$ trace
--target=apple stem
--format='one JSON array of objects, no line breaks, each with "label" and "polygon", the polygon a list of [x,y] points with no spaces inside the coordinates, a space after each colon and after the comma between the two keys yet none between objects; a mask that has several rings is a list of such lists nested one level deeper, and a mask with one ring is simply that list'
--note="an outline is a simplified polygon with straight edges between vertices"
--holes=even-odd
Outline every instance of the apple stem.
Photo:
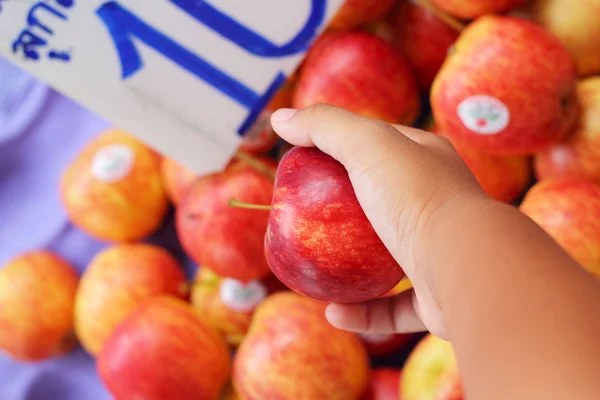
[{"label": "apple stem", "polygon": [[273,179],[275,178],[275,173],[258,159],[246,153],[238,151],[234,155],[235,159],[248,165],[256,170],[261,173]]},{"label": "apple stem", "polygon": [[236,199],[233,198],[229,200],[229,206],[235,208],[241,208],[250,209],[261,210],[270,211],[272,206],[268,205],[263,205],[253,204],[242,202]]},{"label": "apple stem", "polygon": [[436,17],[456,31],[461,32],[466,26],[466,24],[458,19],[446,13],[431,3],[430,0],[415,0],[416,3],[422,6],[427,9],[436,16]]}]

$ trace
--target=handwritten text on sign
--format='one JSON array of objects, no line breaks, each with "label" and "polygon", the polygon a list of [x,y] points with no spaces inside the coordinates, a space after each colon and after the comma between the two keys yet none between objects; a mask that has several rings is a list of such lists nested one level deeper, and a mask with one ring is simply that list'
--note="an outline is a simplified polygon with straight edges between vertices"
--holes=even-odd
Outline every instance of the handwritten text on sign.
[{"label": "handwritten text on sign", "polygon": [[122,0],[118,1],[94,0],[0,0],[0,53],[51,84],[59,90],[136,135],[169,156],[199,172],[207,172],[221,168],[234,152],[243,134],[248,130],[270,99],[305,55],[307,49],[344,0]]}]

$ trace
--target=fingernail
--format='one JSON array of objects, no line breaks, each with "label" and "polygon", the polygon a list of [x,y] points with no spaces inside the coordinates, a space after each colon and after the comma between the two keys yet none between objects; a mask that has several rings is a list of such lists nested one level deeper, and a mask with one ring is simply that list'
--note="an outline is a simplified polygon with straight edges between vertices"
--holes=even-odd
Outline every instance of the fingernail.
[{"label": "fingernail", "polygon": [[271,117],[271,121],[274,122],[284,122],[290,120],[298,111],[299,110],[288,108],[283,108],[274,112]]}]

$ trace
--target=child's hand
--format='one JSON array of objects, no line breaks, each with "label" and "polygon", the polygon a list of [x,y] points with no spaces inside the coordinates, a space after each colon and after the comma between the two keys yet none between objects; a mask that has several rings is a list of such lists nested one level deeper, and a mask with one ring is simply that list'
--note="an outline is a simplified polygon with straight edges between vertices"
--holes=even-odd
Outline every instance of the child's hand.
[{"label": "child's hand", "polygon": [[347,305],[329,305],[326,316],[334,326],[356,332],[383,333],[419,331],[426,329],[441,337],[446,337],[446,330],[439,305],[436,270],[444,265],[430,265],[421,261],[419,255],[431,250],[426,247],[428,232],[436,229],[436,221],[443,217],[444,210],[472,205],[487,198],[471,173],[449,142],[438,135],[408,127],[391,125],[384,122],[363,117],[332,106],[318,105],[302,111],[283,109],[273,114],[272,123],[276,133],[292,144],[302,146],[316,146],[342,163],[347,169],[358,199],[373,227],[391,253],[403,268],[415,290],[394,297],[375,300],[363,304]]}]

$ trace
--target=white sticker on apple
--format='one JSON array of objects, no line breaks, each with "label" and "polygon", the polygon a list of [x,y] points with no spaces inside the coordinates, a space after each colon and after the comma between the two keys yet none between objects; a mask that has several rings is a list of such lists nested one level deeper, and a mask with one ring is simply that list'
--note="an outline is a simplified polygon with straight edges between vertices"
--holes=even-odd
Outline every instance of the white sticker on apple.
[{"label": "white sticker on apple", "polygon": [[502,132],[508,125],[510,121],[510,113],[506,105],[499,100],[493,97],[485,95],[475,95],[465,99],[457,106],[457,113],[463,124],[472,131],[484,135],[493,135]]},{"label": "white sticker on apple", "polygon": [[135,153],[131,148],[123,145],[110,145],[104,147],[97,152],[92,160],[91,171],[93,176],[99,180],[108,183],[113,183],[121,180],[127,177],[133,168],[135,161]]},{"label": "white sticker on apple", "polygon": [[252,312],[256,307],[267,295],[267,289],[258,279],[245,284],[237,280],[229,278],[225,278],[221,283],[219,290],[220,297],[224,305],[233,310],[239,312]]},{"label": "white sticker on apple", "polygon": [[378,344],[385,343],[390,341],[394,338],[395,334],[359,334],[362,340],[372,344]]}]

